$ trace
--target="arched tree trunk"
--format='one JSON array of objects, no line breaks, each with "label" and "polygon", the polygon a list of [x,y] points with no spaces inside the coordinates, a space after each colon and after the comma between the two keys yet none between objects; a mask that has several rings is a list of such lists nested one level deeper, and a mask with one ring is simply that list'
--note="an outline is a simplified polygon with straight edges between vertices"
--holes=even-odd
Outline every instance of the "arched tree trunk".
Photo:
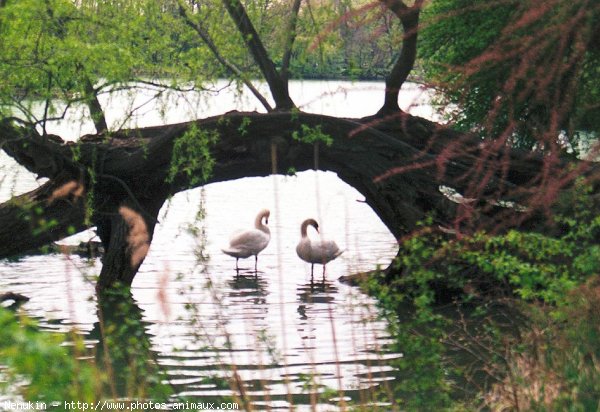
[{"label": "arched tree trunk", "polygon": [[[231,112],[225,115],[187,123],[125,131],[110,136],[100,135],[83,139],[75,152],[73,146],[4,124],[0,138],[6,151],[32,171],[51,179],[51,183],[23,197],[34,201],[41,219],[59,217],[45,235],[35,235],[36,226],[26,219],[22,211],[28,208],[9,202],[0,207],[0,257],[27,251],[86,226],[85,216],[91,216],[89,224],[96,226],[106,250],[98,287],[105,288],[117,282],[130,285],[144,257],[133,245],[150,244],[159,209],[168,196],[193,186],[251,176],[265,176],[272,173],[272,151],[276,152],[279,171],[293,167],[299,171],[312,169],[315,144],[302,141],[307,133],[318,130],[330,137],[333,143],[317,142],[320,169],[333,171],[343,180],[358,190],[392,233],[399,239],[413,231],[417,223],[430,215],[440,227],[469,231],[469,226],[481,228],[515,227],[528,220],[538,224],[536,210],[520,212],[513,208],[500,208],[492,203],[498,199],[514,200],[514,193],[526,205],[527,188],[538,185],[537,178],[546,158],[512,150],[501,168],[477,171],[478,159],[490,155],[486,146],[471,136],[459,133],[425,120],[407,115],[397,116],[395,120],[365,122],[297,112],[251,113]],[[219,135],[219,139],[209,147],[215,163],[209,178],[199,183],[185,173],[170,175],[174,144],[192,127]],[[469,190],[473,181],[480,182],[485,178],[485,185],[475,202],[461,204],[452,202],[440,192],[439,185],[447,185],[463,192]],[[569,185],[574,175],[592,174],[598,167],[579,161],[570,168],[562,167],[564,184]],[[146,238],[137,243],[131,240],[136,223],[122,210],[123,206],[145,224]],[[70,181],[80,182],[84,189],[81,194],[71,190],[60,196],[50,189]],[[469,212],[470,220],[457,223],[457,215]],[[33,236],[13,237],[13,229]],[[92,204],[92,210],[86,212],[84,199]],[[58,210],[59,203],[68,207]]]}]

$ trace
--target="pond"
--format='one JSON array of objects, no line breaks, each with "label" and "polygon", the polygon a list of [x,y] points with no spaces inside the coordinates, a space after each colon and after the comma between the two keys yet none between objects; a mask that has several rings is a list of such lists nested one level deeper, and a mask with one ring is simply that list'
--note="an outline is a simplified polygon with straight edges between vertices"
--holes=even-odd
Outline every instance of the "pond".
[{"label": "pond", "polygon": [[[178,394],[200,402],[230,395],[232,390],[215,381],[236,374],[254,401],[253,410],[289,410],[292,404],[299,410],[336,410],[340,401],[371,399],[376,391],[387,391],[395,373],[389,362],[403,355],[386,350],[390,338],[372,298],[337,280],[340,276],[373,269],[379,264],[386,265],[395,254],[395,240],[357,191],[331,173],[310,171],[295,175],[243,179],[215,184],[177,194],[163,206],[150,251],[132,285],[133,302],[126,313],[113,314],[119,319],[141,318],[140,339],[147,339],[153,356]],[[75,328],[91,350],[103,344],[93,279],[99,272],[100,260],[58,254],[23,257],[16,261],[0,261],[0,291],[20,292],[31,298],[22,308],[46,330],[66,332]],[[374,113],[382,97],[382,83],[316,82],[292,82],[291,91],[304,110],[352,117]],[[112,122],[143,125],[186,120],[236,109],[257,110],[246,97],[227,93],[216,107],[207,105],[206,95],[164,97],[161,106],[148,107],[128,119],[118,119],[124,108],[140,106],[145,96],[122,96],[103,102],[111,107]],[[270,208],[271,243],[258,257],[258,272],[254,272],[254,259],[240,260],[240,272],[235,271],[235,259],[221,252],[233,230],[251,227],[258,210]],[[300,238],[300,223],[309,216],[318,220],[323,237],[334,239],[345,252],[327,265],[327,273],[322,277],[320,265],[311,278],[310,265],[297,258],[295,247]],[[2,154],[1,200],[39,185],[28,173],[18,169]],[[424,97],[416,86],[404,95],[404,107],[412,106],[418,114],[431,116],[431,108],[418,104]],[[55,132],[70,138],[91,131],[87,124],[74,126],[73,119],[52,126]],[[63,241],[72,244],[95,236],[92,230]],[[332,388],[338,398],[329,402],[314,395]]]}]

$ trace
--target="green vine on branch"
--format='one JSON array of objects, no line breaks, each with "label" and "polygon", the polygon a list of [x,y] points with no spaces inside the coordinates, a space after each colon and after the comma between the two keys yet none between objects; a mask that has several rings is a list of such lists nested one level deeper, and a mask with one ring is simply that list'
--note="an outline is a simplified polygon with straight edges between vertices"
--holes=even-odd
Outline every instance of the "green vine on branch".
[{"label": "green vine on branch", "polygon": [[300,130],[292,132],[292,138],[297,141],[311,144],[318,142],[324,142],[327,146],[331,146],[333,143],[333,139],[330,135],[323,132],[320,124],[314,127],[303,124]]},{"label": "green vine on branch", "polygon": [[167,178],[167,182],[171,183],[175,181],[176,177],[183,175],[187,178],[190,187],[197,185],[208,180],[212,171],[215,161],[210,152],[210,146],[216,143],[219,136],[217,132],[200,129],[197,125],[192,125],[187,131],[174,141],[173,152],[170,168]]}]

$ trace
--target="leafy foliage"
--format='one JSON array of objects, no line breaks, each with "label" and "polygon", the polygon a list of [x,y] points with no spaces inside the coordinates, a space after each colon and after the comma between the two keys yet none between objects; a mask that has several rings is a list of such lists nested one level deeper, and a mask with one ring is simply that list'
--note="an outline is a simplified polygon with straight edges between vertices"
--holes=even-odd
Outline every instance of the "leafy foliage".
[{"label": "leafy foliage", "polygon": [[25,316],[18,316],[0,306],[0,355],[3,379],[0,389],[7,389],[11,397],[19,395],[28,401],[42,401],[48,404],[55,401],[75,400],[91,403],[104,399],[115,399],[126,396],[128,400],[142,399],[167,400],[173,391],[164,383],[165,377],[151,358],[151,343],[145,331],[140,309],[135,304],[127,288],[115,288],[102,297],[99,304],[100,324],[91,334],[100,341],[93,354],[87,349],[82,336],[76,333],[65,334],[42,331],[33,320]]},{"label": "leafy foliage", "polygon": [[599,55],[594,34],[600,17],[600,10],[584,1],[566,2],[555,1],[491,2],[480,0],[435,0],[424,12],[424,29],[421,36],[420,49],[423,69],[426,75],[442,93],[443,107],[454,107],[451,118],[462,130],[477,130],[484,136],[504,139],[511,144],[524,147],[548,148],[559,141],[577,154],[581,143],[599,135],[598,106],[592,102],[598,100]]},{"label": "leafy foliage", "polygon": [[[523,232],[513,229],[502,235],[491,235],[481,232],[466,237],[447,239],[431,229],[424,230],[422,234],[409,239],[402,244],[402,255],[396,263],[405,275],[395,281],[398,288],[412,290],[414,299],[425,299],[428,303],[433,301],[433,285],[444,289],[465,291],[468,297],[487,293],[516,296],[526,300],[536,300],[554,304],[559,303],[568,291],[591,276],[600,272],[600,248],[595,241],[600,235],[600,216],[595,216],[589,207],[590,197],[580,193],[571,216],[559,216],[555,219],[561,226],[561,235],[554,237],[533,232]],[[586,191],[585,186],[579,186],[579,193]]]},{"label": "leafy foliage", "polygon": [[[0,86],[0,113],[4,116],[14,116],[44,126],[47,120],[62,118],[68,107],[80,104],[89,106],[89,116],[98,117],[102,115],[93,102],[99,96],[119,90],[143,87],[149,83],[160,88],[201,88],[206,81],[226,77],[238,82],[261,76],[255,64],[221,2],[129,0],[107,1],[85,0],[74,2],[68,0],[30,1],[7,0],[0,10],[0,75],[3,80]],[[391,62],[399,32],[394,18],[377,8],[355,8],[343,1],[338,8],[325,3],[303,6],[299,13],[290,71],[291,77],[380,77]],[[290,14],[288,4],[263,1],[247,3],[247,11],[277,65],[281,65],[287,43]],[[224,59],[239,68],[239,72],[230,72],[222,63]],[[330,25],[332,21],[341,22],[340,31]],[[180,7],[187,11],[189,20],[183,18]],[[374,46],[366,48],[360,46],[364,41]],[[197,30],[203,31],[207,39],[202,39]],[[211,49],[212,45],[218,52],[218,58]]]},{"label": "leafy foliage", "polygon": [[[84,402],[94,401],[97,385],[106,378],[84,361],[80,361],[69,353],[69,349],[60,345],[65,341],[65,337],[58,334],[49,334],[41,333],[33,321],[22,317],[19,322],[14,314],[0,307],[0,357],[4,365],[8,366],[7,372],[9,379],[8,384],[13,384],[24,379],[28,384],[19,387],[25,399],[50,402],[61,399],[78,399]],[[74,349],[79,352],[83,351],[83,342],[78,338]]]},{"label": "leafy foliage", "polygon": [[182,174],[186,176],[188,181],[191,186],[197,185],[208,180],[215,162],[210,153],[210,146],[216,143],[218,136],[217,132],[202,130],[193,123],[180,137],[175,140],[173,148],[173,153],[167,180],[169,182],[174,182],[178,174]]},{"label": "leafy foliage", "polygon": [[[596,244],[600,234],[600,217],[593,213],[588,186],[578,185],[566,201],[573,205],[571,215],[556,217],[560,235],[555,237],[513,230],[499,236],[480,232],[473,235],[450,239],[425,222],[420,232],[402,242],[396,265],[402,275],[386,279],[383,274],[370,280],[365,287],[377,297],[390,323],[396,349],[405,355],[397,365],[400,372],[396,388],[399,403],[410,410],[464,410],[466,401],[474,409],[479,407],[472,392],[480,391],[487,406],[517,408],[514,403],[518,397],[542,409],[584,408],[598,402],[600,395],[592,387],[600,378],[597,368],[589,364],[589,357],[597,358],[598,324],[588,320],[598,312],[597,285],[590,292],[583,284],[595,281],[600,273],[600,247]],[[498,317],[498,305],[510,309],[511,315]],[[554,392],[551,398],[544,398],[544,384]],[[548,325],[530,332],[532,325]],[[505,326],[506,318],[510,319],[510,326]],[[575,308],[584,306],[579,314]]]},{"label": "leafy foliage", "polygon": [[354,4],[348,1],[331,3],[323,2],[316,4],[312,3],[301,10],[293,59],[291,63],[291,73],[294,78],[339,78],[362,79],[382,79],[389,71],[402,40],[402,31],[399,21],[393,14],[384,12],[374,3]]},{"label": "leafy foliage", "polygon": [[309,125],[302,124],[300,130],[292,132],[292,139],[305,143],[314,144],[312,143],[322,142],[329,147],[333,142],[333,138],[329,135],[323,132],[320,125],[313,127],[307,126]]},{"label": "leafy foliage", "polygon": [[598,368],[600,337],[599,311],[600,307],[599,294],[599,276],[594,277],[565,296],[561,306],[548,308],[530,305],[527,309],[531,320],[531,329],[525,332],[524,337],[515,345],[506,362],[510,372],[496,382],[484,396],[485,403],[491,410],[504,409],[521,409],[545,411],[562,410],[579,411],[596,410],[600,396],[600,374]]},{"label": "leafy foliage", "polygon": [[30,0],[9,2],[0,9],[0,72],[3,79],[0,89],[0,106],[6,115],[12,115],[43,124],[47,119],[62,118],[65,107],[80,103],[88,104],[99,95],[123,88],[133,87],[132,82],[158,82],[157,77],[170,78],[166,85],[175,87],[179,84],[206,79],[212,73],[204,63],[207,50],[200,47],[196,34],[178,20],[177,10],[166,2],[146,1],[114,1],[110,2],[53,0],[42,2]]}]

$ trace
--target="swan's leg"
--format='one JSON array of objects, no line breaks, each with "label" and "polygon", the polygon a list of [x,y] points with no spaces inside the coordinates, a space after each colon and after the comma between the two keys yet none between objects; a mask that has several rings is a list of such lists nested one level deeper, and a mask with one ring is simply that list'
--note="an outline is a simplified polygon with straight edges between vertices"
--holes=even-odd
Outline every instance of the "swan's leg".
[{"label": "swan's leg", "polygon": [[236,257],[236,271],[240,271],[239,270],[238,264],[239,258]]},{"label": "swan's leg", "polygon": [[326,269],[326,265],[323,265],[323,278],[325,278]]},{"label": "swan's leg", "polygon": [[257,263],[258,257],[259,256],[255,255],[255,274],[257,271]]},{"label": "swan's leg", "polygon": [[311,263],[311,279],[312,279],[314,271],[314,263]]}]

